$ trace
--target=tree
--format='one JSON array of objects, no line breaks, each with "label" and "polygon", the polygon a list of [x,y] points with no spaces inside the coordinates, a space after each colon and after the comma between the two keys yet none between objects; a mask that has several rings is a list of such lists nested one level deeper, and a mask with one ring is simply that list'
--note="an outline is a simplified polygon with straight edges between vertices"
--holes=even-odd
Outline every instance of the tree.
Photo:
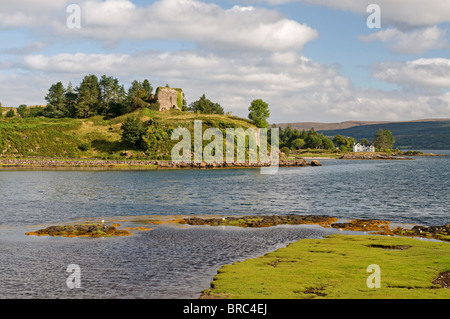
[{"label": "tree", "polygon": [[73,88],[72,84],[70,81],[64,95],[65,99],[66,107],[67,112],[69,117],[76,117],[76,108],[78,95]]},{"label": "tree", "polygon": [[69,112],[66,108],[65,92],[65,88],[61,82],[57,82],[56,84],[51,85],[45,98],[48,103],[45,109],[45,115],[48,117],[58,118],[67,117]]},{"label": "tree", "polygon": [[370,143],[368,139],[365,138],[361,140],[360,143],[360,144],[365,145],[369,145]]},{"label": "tree", "polygon": [[335,148],[333,141],[329,139],[329,138],[325,136],[322,133],[318,136],[320,137],[322,142],[321,145],[321,146],[323,149],[334,150]]},{"label": "tree", "polygon": [[388,150],[392,149],[393,145],[395,144],[395,140],[393,136],[392,132],[387,129],[383,130],[384,129],[379,129],[374,138],[374,145],[377,149],[382,150]]},{"label": "tree", "polygon": [[354,138],[350,137],[345,138],[344,136],[340,135],[336,135],[333,139],[333,141],[336,145],[341,151],[351,151],[353,150],[353,146],[356,142],[356,140]]},{"label": "tree", "polygon": [[322,139],[314,129],[311,129],[308,133],[308,135],[305,141],[306,143],[307,148],[310,148],[317,149],[321,148],[322,143]]},{"label": "tree", "polygon": [[148,80],[149,79],[144,79],[144,80],[142,84],[142,88],[145,90],[146,94],[146,99],[148,99],[150,98],[152,94],[153,88]]},{"label": "tree", "polygon": [[306,141],[300,138],[298,138],[293,141],[293,147],[297,149],[299,149],[303,148],[303,147],[306,143],[304,142]]},{"label": "tree", "polygon": [[203,114],[219,114],[223,115],[224,111],[220,104],[216,103],[213,102],[206,98],[205,94],[203,94],[198,100],[190,104],[189,109],[187,110],[194,112],[199,112]]},{"label": "tree", "polygon": [[131,102],[132,104],[134,98],[138,95],[138,93],[143,87],[142,83],[136,80],[134,80],[128,90],[127,99],[128,102],[131,106]]},{"label": "tree", "polygon": [[23,104],[21,104],[20,106],[19,104],[19,108],[18,106],[17,112],[22,118],[27,116],[27,105]]},{"label": "tree", "polygon": [[82,118],[86,118],[94,115],[99,113],[100,98],[99,85],[97,76],[93,75],[86,75],[77,89],[78,96],[77,97],[78,99],[76,107],[76,116]]},{"label": "tree", "polygon": [[0,118],[3,118],[3,109],[1,101],[0,104]]},{"label": "tree", "polygon": [[125,105],[126,99],[126,94],[123,85],[120,85],[118,79],[111,76],[107,77],[106,75],[103,75],[99,82],[100,105],[99,112],[100,114],[113,116],[122,115],[126,109]]},{"label": "tree", "polygon": [[256,126],[260,128],[266,128],[269,126],[267,121],[267,117],[268,119],[270,115],[268,104],[261,99],[256,99],[251,102],[251,106],[248,109],[250,113],[249,112],[248,118],[253,121]]},{"label": "tree", "polygon": [[15,116],[15,113],[13,109],[10,109],[6,114],[6,118],[11,118]]},{"label": "tree", "polygon": [[186,102],[184,91],[182,94],[182,111],[188,111],[187,100]]},{"label": "tree", "polygon": [[141,145],[142,139],[142,138],[146,132],[146,130],[140,120],[134,117],[130,117],[126,119],[126,120],[122,125],[121,127],[123,132],[122,133],[122,142],[136,147]]}]

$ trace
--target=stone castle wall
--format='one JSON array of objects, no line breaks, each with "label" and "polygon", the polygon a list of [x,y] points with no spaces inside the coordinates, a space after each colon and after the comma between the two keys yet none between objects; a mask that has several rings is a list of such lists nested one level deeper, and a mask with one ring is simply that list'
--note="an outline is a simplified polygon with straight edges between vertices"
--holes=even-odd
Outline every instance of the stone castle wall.
[{"label": "stone castle wall", "polygon": [[160,111],[164,111],[172,109],[179,109],[177,104],[178,94],[177,90],[170,88],[159,88],[157,96],[157,102],[159,103],[160,107]]}]

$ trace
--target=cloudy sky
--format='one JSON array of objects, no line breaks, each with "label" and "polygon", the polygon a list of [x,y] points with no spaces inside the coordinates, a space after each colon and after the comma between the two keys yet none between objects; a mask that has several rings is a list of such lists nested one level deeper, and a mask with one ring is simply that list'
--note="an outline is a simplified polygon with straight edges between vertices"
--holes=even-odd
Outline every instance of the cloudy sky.
[{"label": "cloudy sky", "polygon": [[[313,121],[332,122],[351,120],[405,120],[431,118],[450,118],[450,2],[446,0],[225,0],[218,1],[202,0],[81,0],[77,1],[55,0],[17,0],[0,2],[0,100],[4,106],[45,104],[45,96],[51,84],[58,82],[79,84],[85,74],[114,75],[128,88],[132,80],[149,79],[154,87],[167,85],[183,88],[189,104],[204,94],[236,115],[247,117],[249,102],[260,97],[269,104],[272,123]],[[380,9],[380,28],[368,28],[378,20],[368,8],[374,2]],[[80,19],[72,8],[71,3],[79,7]]]}]

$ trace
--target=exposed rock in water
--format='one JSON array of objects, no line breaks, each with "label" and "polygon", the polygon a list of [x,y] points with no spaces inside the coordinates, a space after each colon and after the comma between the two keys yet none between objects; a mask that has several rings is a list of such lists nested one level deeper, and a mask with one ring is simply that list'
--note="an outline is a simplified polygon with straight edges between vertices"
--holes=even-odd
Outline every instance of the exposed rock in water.
[{"label": "exposed rock in water", "polygon": [[311,166],[322,166],[322,164],[317,160],[312,160],[311,162]]},{"label": "exposed rock in water", "polygon": [[184,219],[184,223],[192,225],[201,225],[224,226],[256,227],[268,227],[276,225],[285,224],[297,225],[300,224],[317,224],[325,226],[329,226],[338,219],[337,218],[323,215],[279,215],[261,216],[256,215],[252,216],[232,217],[214,218],[202,218],[196,217]]},{"label": "exposed rock in water", "polygon": [[357,219],[346,223],[332,223],[331,227],[340,229],[344,230],[361,231],[388,231],[390,222],[388,221],[379,220],[365,219]]},{"label": "exposed rock in water", "polygon": [[417,237],[432,238],[446,241],[450,241],[450,224],[446,224],[441,226],[427,226],[415,225],[410,229],[406,229],[401,227],[397,227],[389,232],[394,235],[406,236]]},{"label": "exposed rock in water", "polygon": [[130,231],[123,230],[119,230],[115,227],[101,224],[89,224],[85,225],[80,225],[58,226],[52,226],[33,232],[29,232],[25,235],[50,236],[75,237],[99,237],[120,236],[124,236],[131,235]]}]

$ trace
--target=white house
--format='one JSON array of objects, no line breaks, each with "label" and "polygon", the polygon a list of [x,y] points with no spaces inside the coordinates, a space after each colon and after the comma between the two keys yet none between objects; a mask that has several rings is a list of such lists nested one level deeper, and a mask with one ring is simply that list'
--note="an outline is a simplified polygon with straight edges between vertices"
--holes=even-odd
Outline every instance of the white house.
[{"label": "white house", "polygon": [[359,143],[357,143],[353,145],[353,152],[375,152],[375,148],[374,145],[363,145]]}]

